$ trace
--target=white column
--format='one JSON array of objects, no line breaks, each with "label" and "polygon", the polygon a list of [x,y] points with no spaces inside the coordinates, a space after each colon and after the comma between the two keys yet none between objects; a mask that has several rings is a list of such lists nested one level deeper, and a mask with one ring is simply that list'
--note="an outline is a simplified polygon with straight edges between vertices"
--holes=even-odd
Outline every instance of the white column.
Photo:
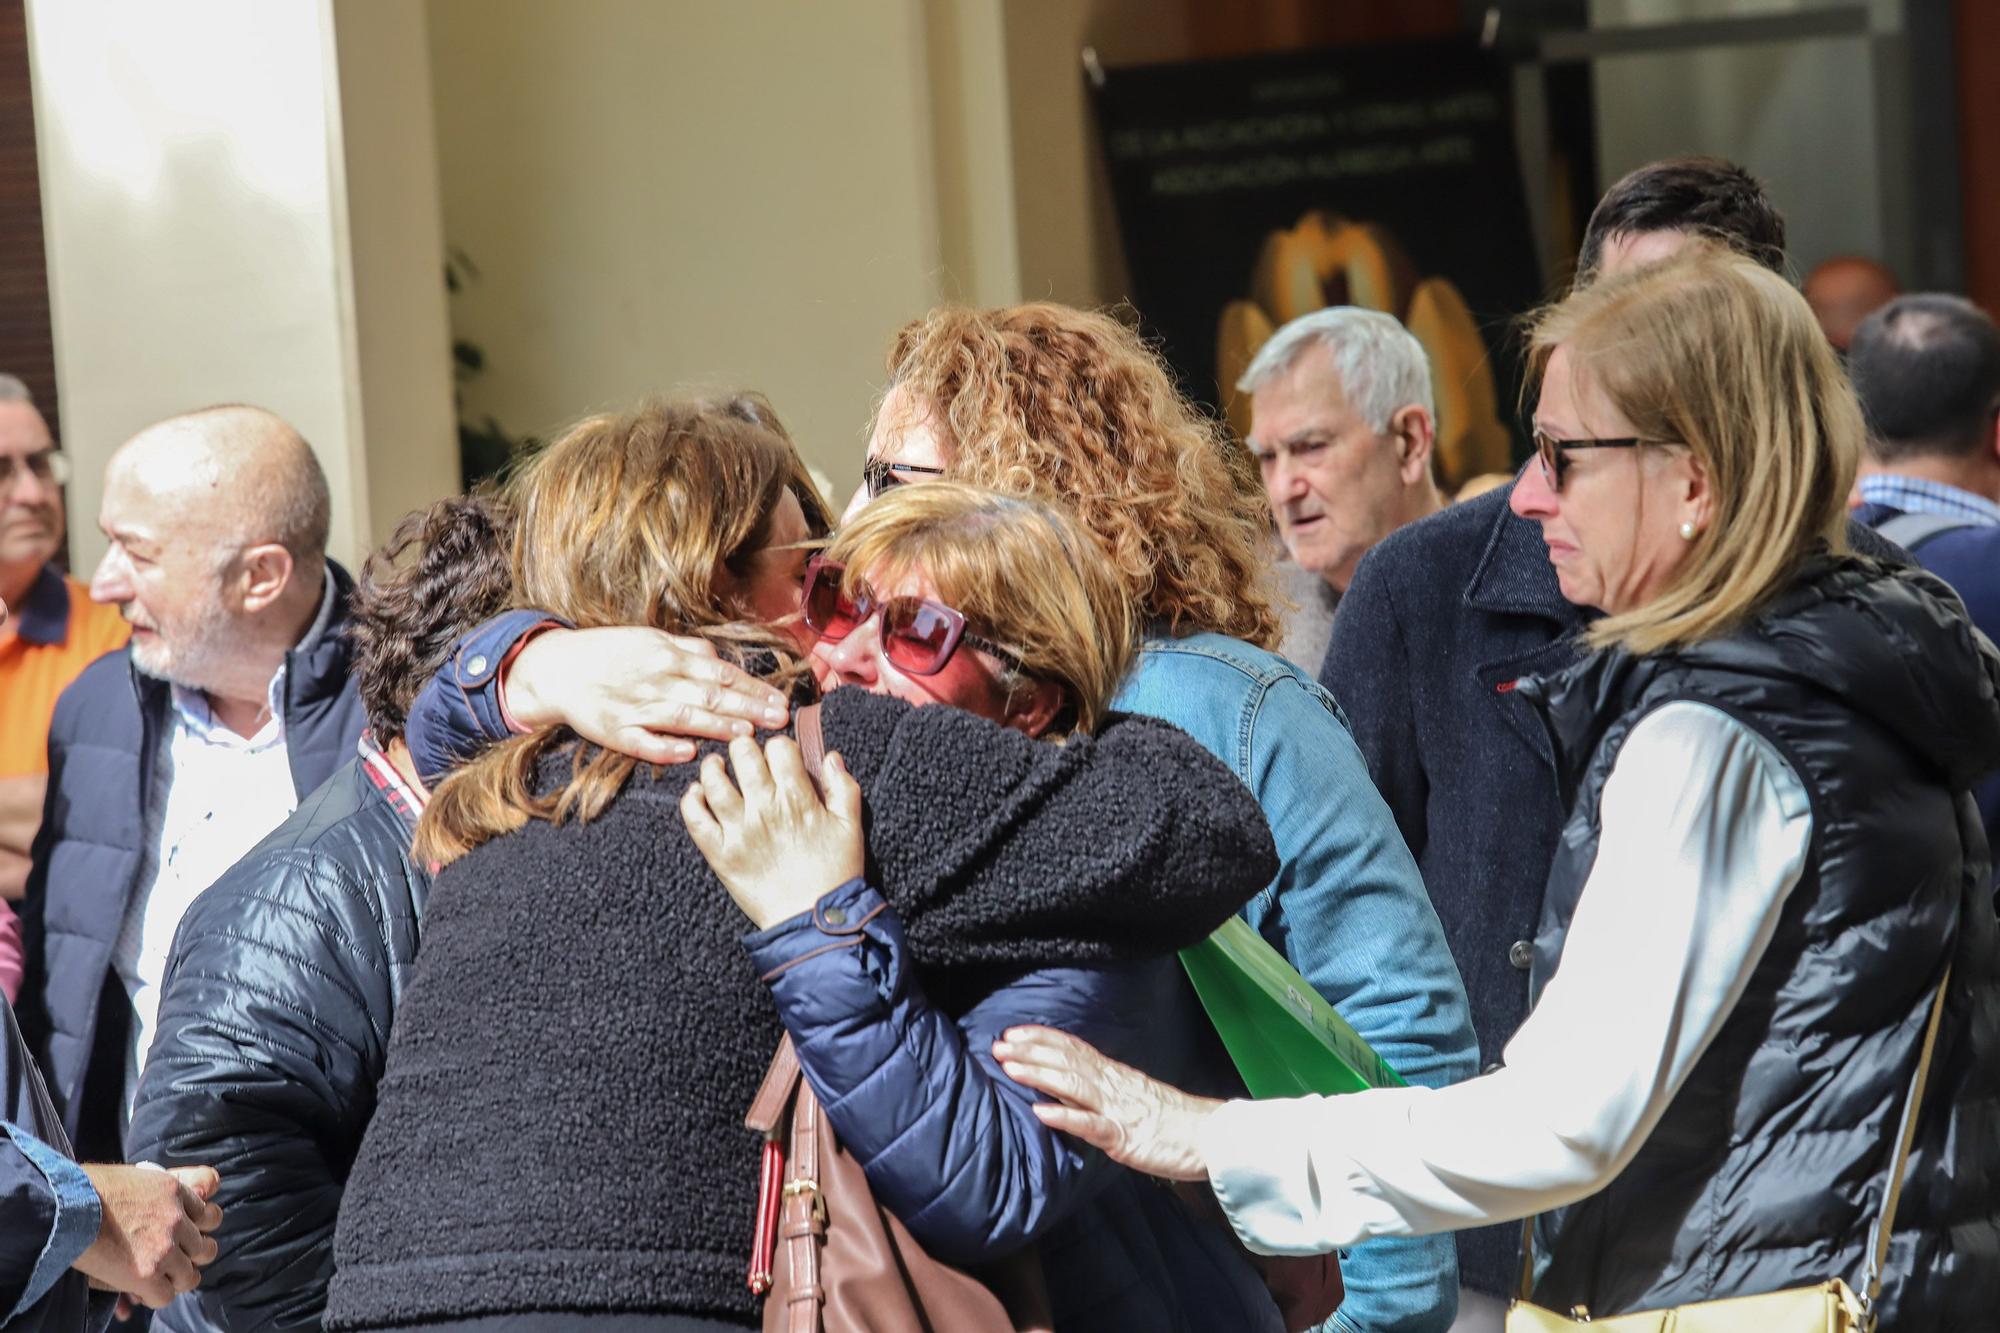
[{"label": "white column", "polygon": [[30,45],[64,444],[79,465],[69,492],[73,553],[86,571],[103,550],[94,525],[105,459],[130,435],[155,419],[216,402],[255,402],[291,420],[314,446],[333,490],[333,555],[352,564],[405,509],[457,488],[429,81],[422,9],[385,0],[216,0],[160,5],[133,0],[29,0]]}]

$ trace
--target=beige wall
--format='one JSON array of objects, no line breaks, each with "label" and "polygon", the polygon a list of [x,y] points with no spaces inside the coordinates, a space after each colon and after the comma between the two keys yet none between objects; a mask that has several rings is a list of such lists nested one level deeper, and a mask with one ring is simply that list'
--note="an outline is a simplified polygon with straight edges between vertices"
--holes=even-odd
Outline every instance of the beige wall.
[{"label": "beige wall", "polygon": [[1081,50],[1092,46],[1105,66],[1162,62],[1190,58],[1192,41],[1185,6],[1201,0],[1007,0],[1005,47],[1023,297],[1092,305],[1126,299],[1129,291],[1108,184],[1099,153],[1097,127],[1081,65]]},{"label": "beige wall", "polygon": [[350,500],[370,547],[383,542],[404,513],[461,488],[452,385],[450,331],[443,285],[443,236],[426,28],[422,7],[404,0],[333,0],[334,40],[339,115],[330,170],[344,199],[332,210],[336,255],[342,262],[343,331],[349,418],[356,422],[366,469]]},{"label": "beige wall", "polygon": [[[997,0],[957,7],[947,30],[928,23],[923,0],[851,0],[806,6],[782,0],[570,0],[431,0],[428,7],[446,233],[484,275],[453,300],[453,329],[485,351],[489,371],[465,392],[469,409],[517,433],[545,434],[587,410],[625,404],[653,390],[750,386],[768,393],[809,459],[831,477],[841,498],[854,483],[888,336],[948,292],[1005,285],[1010,242],[988,224],[995,183],[976,168],[939,175],[938,153],[1005,133],[996,113],[958,106],[959,78],[932,83],[933,44],[950,69],[998,41]],[[934,95],[955,100],[934,138]]]},{"label": "beige wall", "polygon": [[[104,460],[125,439],[152,420],[210,403],[247,400],[292,420],[315,446],[334,495],[333,555],[352,562],[400,507],[431,498],[450,475],[449,405],[428,115],[423,61],[398,62],[397,45],[422,41],[421,14],[391,0],[209,1],[187,7],[109,0],[30,0],[30,44],[52,307],[66,446],[79,465],[69,492],[74,560],[87,571],[103,551],[95,523]],[[368,28],[352,89],[372,102],[369,115],[343,126],[336,30],[349,20]],[[434,350],[374,345],[362,356],[362,333],[400,325]],[[371,492],[371,464],[383,486]]]},{"label": "beige wall", "polygon": [[447,237],[480,267],[482,279],[453,299],[453,329],[483,349],[490,369],[464,392],[471,413],[494,416],[509,432],[544,434],[583,412],[674,386],[752,385],[768,391],[810,459],[845,493],[854,483],[887,338],[898,325],[943,298],[988,305],[1044,297],[1091,305],[1123,298],[1125,280],[1078,53],[1093,42],[1111,64],[1185,58],[1191,45],[1186,0],[836,0],[812,5],[756,0],[729,5],[697,0],[428,0]]}]

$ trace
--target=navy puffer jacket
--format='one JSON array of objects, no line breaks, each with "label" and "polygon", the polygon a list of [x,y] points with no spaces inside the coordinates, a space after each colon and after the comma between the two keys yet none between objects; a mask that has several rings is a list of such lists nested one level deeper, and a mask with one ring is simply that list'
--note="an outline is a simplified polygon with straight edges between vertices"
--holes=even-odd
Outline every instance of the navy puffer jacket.
[{"label": "navy puffer jacket", "polygon": [[1221,1095],[1243,1094],[1176,958],[1003,973],[919,977],[897,915],[867,883],[857,879],[823,899],[819,908],[745,940],[839,1141],[863,1167],[876,1195],[934,1256],[969,1264],[1036,1242],[1058,1329],[1160,1333],[1283,1328],[1269,1295],[1251,1268],[1236,1260],[1219,1230],[1196,1224],[1171,1192],[1116,1166],[1069,1137],[1050,1133],[1029,1108],[1041,1098],[1004,1076],[991,1054],[991,1044],[1011,1025],[1034,1023],[1069,1031],[1162,1079]]},{"label": "navy puffer jacket", "polygon": [[157,1330],[201,1330],[205,1319],[234,1332],[319,1329],[332,1268],[334,1227],[346,1179],[374,1108],[397,1004],[416,954],[429,876],[410,856],[412,825],[354,760],[195,901],[178,929],[162,992],[155,1037],[126,1136],[130,1160],[213,1167],[221,1174],[219,1258],[204,1271],[201,1287],[155,1317]]}]

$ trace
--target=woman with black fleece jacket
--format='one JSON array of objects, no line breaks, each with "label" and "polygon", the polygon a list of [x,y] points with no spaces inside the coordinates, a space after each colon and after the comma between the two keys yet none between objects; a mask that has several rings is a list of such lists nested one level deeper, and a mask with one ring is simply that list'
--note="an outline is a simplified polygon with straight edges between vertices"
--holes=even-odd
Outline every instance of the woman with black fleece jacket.
[{"label": "woman with black fleece jacket", "polygon": [[[379,1107],[352,1175],[341,1215],[328,1328],[386,1327],[492,1312],[617,1310],[682,1313],[750,1327],[759,1308],[744,1283],[756,1196],[757,1142],[741,1121],[784,1030],[744,942],[742,918],[683,829],[677,809],[684,779],[670,770],[663,781],[640,775],[589,824],[531,823],[444,868],[432,894],[419,969],[400,1010]],[[1121,1032],[1144,1064],[1187,1067],[1187,1052],[1158,1049],[1160,1033],[1187,1031],[1156,1007],[1173,996],[1151,964],[1119,966],[1191,944],[1219,925],[1274,873],[1270,835],[1245,787],[1182,732],[1149,719],[1119,718],[1100,735],[1050,747],[965,713],[838,690],[822,705],[825,738],[860,783],[867,806],[868,881],[895,907],[909,951],[936,992],[952,983],[972,995],[999,970],[1106,964],[1095,1031]],[[1047,1193],[1088,1156],[1044,1164],[1015,1144],[1020,1165],[1048,1169]],[[559,779],[570,760],[560,752],[546,766]]]},{"label": "woman with black fleece jacket", "polygon": [[[484,825],[436,877],[421,957],[398,1015],[379,1107],[352,1173],[339,1224],[327,1327],[686,1331],[756,1327],[759,1309],[746,1284],[760,1146],[741,1121],[784,1031],[765,974],[837,952],[901,959],[880,983],[896,1013],[933,1004],[953,1021],[925,1029],[963,1042],[936,1058],[956,1065],[948,1151],[932,1192],[992,1218],[988,1253],[951,1253],[962,1263],[1034,1244],[1044,1261],[1057,1328],[1272,1328],[1271,1301],[1225,1234],[1188,1224],[1172,1197],[1047,1131],[987,1055],[983,1033],[1017,1021],[1064,1025],[1165,1076],[1215,1077],[1212,1040],[1171,954],[1211,932],[1272,877],[1276,853],[1254,797],[1223,765],[1178,729],[1144,718],[1103,718],[1102,704],[1129,660],[1132,629],[1107,622],[1089,686],[1044,666],[1019,630],[969,604],[956,670],[977,662],[992,691],[990,716],[836,689],[820,710],[826,746],[840,754],[865,797],[866,882],[824,897],[815,911],[751,933],[683,826],[678,808],[690,771],[626,766],[593,790],[611,758],[560,733],[511,741],[438,789],[425,823]],[[563,440],[541,456],[518,498],[524,552],[604,563],[600,600],[625,587],[616,526],[674,518],[673,537],[686,538],[690,506],[720,483],[694,477],[676,505],[622,507],[602,525],[541,521],[536,500],[569,467],[568,505],[582,489],[627,495],[614,464],[634,465],[629,437],[604,462]],[[523,588],[523,596],[579,622],[612,617],[578,589]],[[753,514],[745,569],[791,546]],[[1204,1310],[1234,1308],[1224,1324],[1187,1312],[1175,1287],[1206,1286]],[[1071,733],[1060,746],[1029,738],[1052,721],[1036,701],[1053,699]],[[901,1168],[921,1174],[935,1141],[911,1142]],[[1115,1326],[1088,1304],[1104,1291],[1124,1302]],[[655,606],[669,596],[644,588],[621,594]]]}]

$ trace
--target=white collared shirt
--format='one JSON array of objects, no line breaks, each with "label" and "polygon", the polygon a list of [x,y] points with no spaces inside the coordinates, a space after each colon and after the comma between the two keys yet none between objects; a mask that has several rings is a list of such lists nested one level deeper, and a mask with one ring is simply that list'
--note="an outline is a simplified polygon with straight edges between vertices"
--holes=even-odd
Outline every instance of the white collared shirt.
[{"label": "white collared shirt", "polygon": [[268,686],[269,719],[254,736],[245,738],[215,720],[209,701],[202,692],[173,685],[170,728],[158,760],[162,770],[153,789],[160,798],[150,853],[152,876],[130,900],[112,962],[134,1007],[132,1037],[126,1060],[125,1107],[128,1118],[146,1055],[154,1037],[160,991],[175,932],[196,897],[292,813],[297,803],[284,727],[283,705],[286,668],[281,665]]}]

